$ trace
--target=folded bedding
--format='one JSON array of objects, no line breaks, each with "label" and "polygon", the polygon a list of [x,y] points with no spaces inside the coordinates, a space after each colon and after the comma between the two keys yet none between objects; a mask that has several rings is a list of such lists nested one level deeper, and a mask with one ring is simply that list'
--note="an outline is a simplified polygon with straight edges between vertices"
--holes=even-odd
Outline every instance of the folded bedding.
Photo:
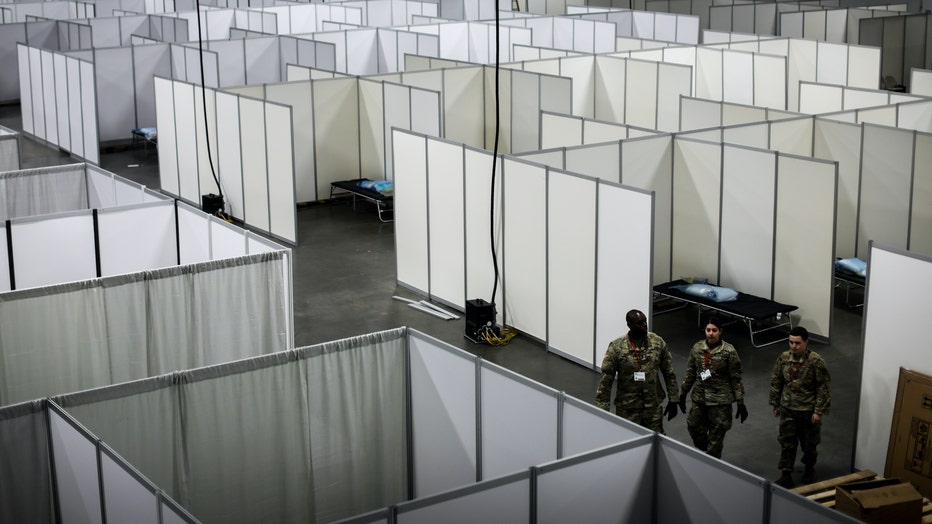
[{"label": "folded bedding", "polygon": [[835,265],[835,270],[848,274],[866,278],[867,274],[867,262],[858,258],[853,257],[851,258],[841,258],[836,260]]},{"label": "folded bedding", "polygon": [[687,294],[716,302],[726,302],[736,300],[738,296],[738,292],[731,288],[711,285],[704,283],[695,283],[691,284],[679,285],[672,287]]},{"label": "folded bedding", "polygon": [[379,193],[384,196],[393,196],[393,181],[389,180],[360,180],[357,185],[362,188],[371,190]]}]

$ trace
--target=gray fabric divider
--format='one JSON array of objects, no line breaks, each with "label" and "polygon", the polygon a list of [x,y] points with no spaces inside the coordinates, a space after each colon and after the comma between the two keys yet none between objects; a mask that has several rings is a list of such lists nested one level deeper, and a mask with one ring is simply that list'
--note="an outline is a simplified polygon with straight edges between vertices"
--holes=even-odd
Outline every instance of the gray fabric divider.
[{"label": "gray fabric divider", "polygon": [[[20,141],[20,136],[19,132],[0,126],[0,171],[17,170],[21,168]],[[0,94],[0,100],[2,100],[2,94]],[[1,38],[3,33],[0,33]]]},{"label": "gray fabric divider", "polygon": [[0,521],[12,522],[51,523],[55,521],[49,472],[49,452],[47,438],[47,418],[44,400],[37,400],[0,408],[0,462],[3,466],[0,470],[0,513]]},{"label": "gray fabric divider", "polygon": [[87,209],[87,186],[85,181],[83,164],[71,164],[69,165],[48,167],[0,173],[0,219],[13,219],[21,217],[64,212]]},{"label": "gray fabric divider", "polygon": [[405,327],[333,342],[56,397],[72,414],[199,518],[236,522],[303,520],[331,521],[405,499]]}]

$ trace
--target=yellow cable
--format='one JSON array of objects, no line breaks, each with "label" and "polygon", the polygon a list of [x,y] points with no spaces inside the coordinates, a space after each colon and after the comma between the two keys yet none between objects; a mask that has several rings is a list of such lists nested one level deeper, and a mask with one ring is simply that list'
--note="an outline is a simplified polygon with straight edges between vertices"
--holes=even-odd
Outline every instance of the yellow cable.
[{"label": "yellow cable", "polygon": [[510,328],[503,326],[497,334],[491,327],[483,327],[479,334],[479,338],[493,347],[500,347],[506,345],[516,336],[517,332]]}]

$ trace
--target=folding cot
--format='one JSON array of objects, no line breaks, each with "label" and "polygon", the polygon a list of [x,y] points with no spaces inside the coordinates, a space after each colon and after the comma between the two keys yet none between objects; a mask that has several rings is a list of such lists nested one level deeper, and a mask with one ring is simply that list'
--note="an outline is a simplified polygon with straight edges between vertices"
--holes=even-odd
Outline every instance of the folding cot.
[{"label": "folding cot", "polygon": [[332,200],[336,191],[337,196],[348,193],[352,196],[354,210],[357,196],[374,203],[376,206],[379,219],[382,222],[390,222],[394,220],[393,218],[387,219],[383,216],[386,214],[393,214],[393,196],[383,194],[378,191],[360,185],[360,182],[370,182],[367,178],[331,182],[330,197]]},{"label": "folding cot", "polygon": [[792,328],[792,319],[789,313],[798,309],[798,306],[783,304],[775,301],[749,294],[738,292],[736,299],[732,301],[720,302],[686,293],[680,287],[688,284],[684,279],[673,281],[653,286],[654,295],[684,303],[683,307],[688,304],[696,305],[701,316],[703,308],[713,310],[734,318],[744,323],[748,328],[752,345],[758,348],[779,342],[782,338],[758,344],[754,337],[762,332],[778,329],[782,327]]}]

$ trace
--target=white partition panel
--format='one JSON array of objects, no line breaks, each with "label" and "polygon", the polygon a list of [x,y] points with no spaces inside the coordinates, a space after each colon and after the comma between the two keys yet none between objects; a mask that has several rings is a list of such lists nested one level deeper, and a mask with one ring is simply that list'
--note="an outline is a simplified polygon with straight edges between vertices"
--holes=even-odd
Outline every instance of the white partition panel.
[{"label": "white partition panel", "polygon": [[464,235],[466,214],[464,208],[464,174],[463,149],[461,145],[432,140],[427,143],[427,168],[429,175],[429,183],[427,189],[427,197],[429,201],[427,226],[429,230],[429,246],[430,296],[465,309],[465,270],[466,250]]},{"label": "white partition panel", "polygon": [[106,518],[108,522],[131,522],[143,524],[159,524],[158,499],[156,494],[150,486],[142,482],[119,461],[114,458],[110,453],[102,452],[100,458],[101,483],[104,489],[104,501]]},{"label": "white partition panel", "polygon": [[761,107],[780,109],[787,109],[787,77],[786,58],[779,56],[770,56],[755,54],[754,59],[753,81],[754,93],[754,105]]},{"label": "white partition panel", "polygon": [[856,252],[858,194],[860,185],[861,126],[817,118],[814,127],[813,157],[838,161],[837,213],[835,224],[836,249],[835,256],[845,258],[854,257]]},{"label": "white partition panel", "polygon": [[595,83],[595,117],[601,119],[614,122],[625,122],[625,102],[626,96],[619,96],[617,86],[624,86],[627,92],[626,73],[629,61],[624,59],[606,56],[596,57],[596,74],[599,81]]},{"label": "white partition panel", "polygon": [[[750,125],[741,125],[721,128],[721,141],[734,145],[741,145],[751,147],[768,148],[770,126],[766,123],[759,123]],[[697,134],[694,133],[689,135],[697,138]]]},{"label": "white partition panel", "polygon": [[722,83],[723,100],[735,103],[748,104],[754,104],[754,54],[750,53],[724,50],[722,54],[722,70],[723,78],[728,80]]},{"label": "white partition panel", "polygon": [[932,70],[920,69],[914,68],[911,70],[910,81],[910,93],[925,96],[932,96]]},{"label": "white partition panel", "polygon": [[179,256],[179,263],[183,265],[211,260],[210,245],[210,231],[209,222],[205,221],[200,213],[185,204],[178,204],[177,217]]},{"label": "white partition panel", "polygon": [[657,101],[658,83],[657,70],[658,64],[654,62],[645,62],[634,60],[627,60],[625,99],[625,124],[656,129],[657,119]]},{"label": "white partition panel", "polygon": [[82,112],[82,130],[83,158],[92,163],[99,163],[98,101],[94,89],[94,64],[82,61],[80,65],[80,105]]},{"label": "white partition panel", "polygon": [[[67,81],[67,58],[63,55],[54,53],[53,57],[54,63],[55,87],[55,99],[57,104],[61,104],[69,99],[68,93],[69,85]],[[67,107],[64,107],[56,111],[55,118],[56,133],[59,139],[58,143],[61,148],[69,151],[71,150],[70,129],[68,121],[69,115]]]},{"label": "white partition panel", "polygon": [[265,116],[265,105],[262,101],[239,97],[239,109],[240,121],[249,124],[240,126],[240,142],[249,147],[243,147],[241,152],[243,156],[243,221],[263,231],[269,231],[269,189],[266,127]]},{"label": "white partition panel", "polygon": [[721,50],[698,47],[696,50],[696,61],[693,72],[695,86],[694,87],[694,96],[712,100],[723,100],[723,87],[722,52]]},{"label": "white partition panel", "polygon": [[799,109],[798,90],[798,84],[802,81],[815,81],[817,64],[817,42],[798,39],[788,39],[789,47],[788,56],[791,58],[788,63],[787,84],[788,88],[787,97],[788,103],[786,109],[794,111]]},{"label": "white partition panel", "polygon": [[657,120],[655,126],[647,126],[661,131],[674,132],[679,130],[679,108],[677,102],[682,96],[688,96],[692,94],[692,68],[662,63],[658,65],[657,106]]},{"label": "white partition panel", "polygon": [[357,82],[355,78],[317,81],[313,83],[315,153],[318,190],[319,195],[329,194],[330,182],[359,178],[359,147]]},{"label": "white partition panel", "polygon": [[878,86],[881,73],[881,49],[876,47],[861,46],[847,45],[848,55],[848,63],[847,80],[846,85],[853,87],[862,87],[875,90]]},{"label": "white partition panel", "polygon": [[[767,109],[760,107],[726,103],[713,105],[721,105],[722,121],[722,125],[732,125],[736,124],[758,122],[768,120],[768,113]],[[785,91],[781,91],[781,96],[785,95]],[[769,83],[766,79],[764,82]]]},{"label": "white partition panel", "polygon": [[812,334],[828,338],[831,324],[834,248],[834,228],[837,179],[837,166],[833,163],[782,155],[777,158],[777,208],[776,215],[779,219],[776,225],[773,300],[798,306],[799,324],[808,329]]},{"label": "white partition panel", "polygon": [[865,258],[869,241],[873,240],[894,248],[907,249],[909,229],[913,155],[913,133],[906,130],[868,125],[863,125],[860,197],[858,223],[857,257]]},{"label": "white partition panel", "polygon": [[[81,102],[81,80],[82,62],[72,57],[68,57],[66,75],[68,88],[67,93],[67,112],[61,112],[67,114],[68,124],[68,129],[71,151],[82,158],[86,157],[84,138],[84,131],[85,123],[83,119],[83,110]],[[95,122],[88,122],[87,125],[93,125]]]},{"label": "white partition panel", "polygon": [[233,258],[247,254],[246,251],[246,241],[243,232],[240,228],[233,226],[213,216],[202,216],[201,219],[209,223],[210,233],[210,239],[211,259],[215,260],[227,258]]},{"label": "white partition panel", "polygon": [[[647,139],[625,141],[621,143],[621,183],[653,192],[653,236],[651,253],[653,254],[653,284],[663,283],[671,280],[671,261],[673,200],[672,177],[673,161],[673,141],[670,135]],[[641,229],[646,230],[648,224],[644,224]]]},{"label": "white partition panel", "polygon": [[621,173],[620,160],[620,148],[623,143],[615,142],[596,144],[588,146],[568,148],[564,150],[563,155],[565,160],[563,168],[572,172],[619,183]]},{"label": "white partition panel", "polygon": [[769,149],[776,150],[782,153],[793,154],[804,156],[813,156],[813,134],[814,118],[800,118],[798,119],[788,119],[770,123],[770,138]]},{"label": "white partition panel", "polygon": [[0,291],[9,291],[11,288],[11,280],[9,262],[9,256],[8,245],[6,241],[7,235],[7,228],[5,222],[0,224]]},{"label": "white partition panel", "polygon": [[[490,219],[495,225],[496,230],[500,230],[503,213],[502,208],[503,192],[501,156],[496,171],[494,194],[496,198],[494,210],[491,206],[492,185],[491,181],[492,155],[485,151],[466,148],[464,152],[464,167],[466,223],[465,227],[466,241],[466,296],[470,299],[478,297],[500,305],[497,309],[499,321],[502,317],[503,311],[500,300],[503,293],[500,271],[498,285],[494,286],[495,283],[491,247],[493,242],[488,238],[491,228]],[[498,263],[502,264],[503,256],[502,252],[503,240],[500,236],[494,240]],[[494,297],[489,298],[493,288],[497,288]],[[494,217],[489,216],[494,212]]]},{"label": "white partition panel", "polygon": [[223,193],[225,208],[232,216],[241,218],[245,216],[243,185],[244,180],[243,169],[243,144],[241,138],[241,121],[239,97],[218,91],[216,95],[216,103],[218,123],[217,130],[217,144],[218,154],[217,173]]},{"label": "white partition panel", "polygon": [[546,112],[541,112],[541,125],[539,149],[549,149],[555,147],[562,147],[579,145],[583,143],[583,120],[579,118],[569,117]]},{"label": "white partition panel", "polygon": [[595,365],[594,328],[596,291],[597,223],[597,181],[549,170],[547,180],[547,241],[547,341],[549,349],[587,366]]},{"label": "white partition panel", "polygon": [[427,191],[428,183],[426,138],[401,131],[395,131],[393,140],[396,178],[394,195],[395,245],[398,282],[425,293],[430,289],[428,258],[428,240]]},{"label": "white partition panel", "polygon": [[85,432],[80,430],[56,410],[52,409],[48,411],[51,450],[56,483],[58,510],[63,523],[96,523],[103,522],[98,476],[99,475],[96,444]]},{"label": "white partition panel", "polygon": [[909,249],[914,252],[932,256],[932,207],[926,204],[932,201],[932,135],[917,132],[916,139],[913,172]]},{"label": "white partition panel", "polygon": [[672,240],[672,275],[674,279],[684,277],[706,277],[713,281],[718,279],[719,226],[721,175],[721,148],[719,144],[678,139],[674,141],[673,178],[673,200],[676,204],[676,212],[673,217]]},{"label": "white partition panel", "polygon": [[174,195],[180,195],[176,134],[174,94],[173,82],[167,79],[156,77],[154,81],[157,127],[159,131],[158,143],[159,157],[159,179],[160,187],[168,193]]},{"label": "white partition panel", "polygon": [[576,460],[570,459],[537,467],[537,493],[536,522],[556,524],[570,522],[603,523],[636,522],[650,522],[653,512],[653,501],[655,496],[664,496],[654,492],[653,449],[653,437],[644,437],[635,442],[618,445],[581,456]]},{"label": "white partition panel", "polygon": [[98,228],[101,277],[172,266],[176,264],[175,211],[171,200],[163,203],[149,204],[139,207],[106,209],[98,211]]},{"label": "white partition panel", "polygon": [[503,165],[502,180],[504,252],[500,252],[499,261],[502,267],[505,302],[503,311],[507,323],[524,332],[541,340],[547,340],[547,171],[544,167],[506,159]]},{"label": "white partition panel", "polygon": [[608,411],[600,409],[591,404],[572,397],[564,397],[563,407],[561,455],[567,457],[632,439],[639,436],[648,435],[653,433],[644,427],[617,416]]},{"label": "white partition panel", "polygon": [[818,57],[816,77],[816,82],[826,84],[847,85],[848,59],[848,46],[823,42],[819,42],[818,47]]},{"label": "white partition panel", "polygon": [[[657,450],[657,493],[662,503],[657,504],[657,513],[655,517],[657,522],[709,522],[741,524],[760,521],[764,513],[764,508],[766,481],[732,466],[724,462],[696,452],[682,444],[665,437],[660,437],[660,445]],[[728,503],[724,504],[721,498],[722,493],[728,493]]]},{"label": "white partition panel", "polygon": [[200,203],[200,191],[197,183],[198,181],[197,136],[196,132],[197,128],[194,95],[195,91],[193,85],[179,82],[173,82],[174,92],[173,96],[174,104],[176,149],[178,162],[179,190],[178,196],[192,203]]},{"label": "white partition panel", "polygon": [[572,114],[592,118],[595,114],[596,73],[595,75],[596,56],[585,56],[560,59],[560,75],[573,78],[572,100]]},{"label": "white partition panel", "polygon": [[267,156],[267,171],[269,222],[269,232],[274,236],[293,243],[297,243],[297,229],[294,153],[292,113],[290,107],[276,104],[264,103]]},{"label": "white partition panel", "polygon": [[928,313],[932,308],[932,259],[876,243],[871,248],[868,255],[869,269],[864,309],[863,352],[857,431],[853,467],[884,472],[898,382],[899,368],[905,368],[919,373],[932,374],[932,364],[927,346],[915,344],[917,340],[927,340],[932,334]]},{"label": "white partition panel", "polygon": [[48,285],[93,278],[97,276],[93,219],[92,214],[88,211],[57,215],[53,218],[14,221],[11,226],[15,280],[16,289]]},{"label": "white partition panel", "polygon": [[715,127],[722,125],[722,119],[723,105],[710,100],[687,97],[681,97],[680,106],[680,122],[677,130],[682,131],[687,131]]},{"label": "white partition panel", "polygon": [[500,367],[482,362],[480,373],[481,461],[481,479],[492,479],[530,466],[557,459],[557,401],[556,392]]},{"label": "white partition panel", "polygon": [[400,524],[431,524],[442,522],[452,524],[469,524],[477,522],[527,522],[530,517],[530,472],[525,471],[452,492],[447,496],[442,494],[434,497],[401,503],[397,505],[397,514],[393,522]]},{"label": "white partition panel", "polygon": [[476,358],[454,352],[446,345],[424,336],[413,335],[408,337],[410,356],[412,404],[411,416],[412,421],[414,497],[418,498],[477,482],[477,411]]},{"label": "white partition panel", "polygon": [[772,293],[773,249],[773,235],[775,223],[776,157],[775,152],[748,149],[728,145],[724,146],[724,160],[722,173],[720,283],[747,293],[763,297],[770,297]]}]

